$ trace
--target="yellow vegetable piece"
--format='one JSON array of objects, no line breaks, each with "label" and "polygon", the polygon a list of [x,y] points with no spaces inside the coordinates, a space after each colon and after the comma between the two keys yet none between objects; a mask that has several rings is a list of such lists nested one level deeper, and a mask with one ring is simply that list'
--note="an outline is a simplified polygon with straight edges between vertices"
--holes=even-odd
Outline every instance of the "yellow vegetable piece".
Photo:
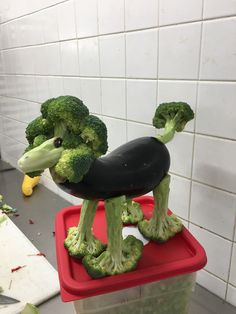
[{"label": "yellow vegetable piece", "polygon": [[40,180],[40,176],[35,176],[37,177],[32,178],[27,175],[25,175],[22,183],[22,193],[26,196],[31,196],[33,192],[33,188],[38,184]]}]

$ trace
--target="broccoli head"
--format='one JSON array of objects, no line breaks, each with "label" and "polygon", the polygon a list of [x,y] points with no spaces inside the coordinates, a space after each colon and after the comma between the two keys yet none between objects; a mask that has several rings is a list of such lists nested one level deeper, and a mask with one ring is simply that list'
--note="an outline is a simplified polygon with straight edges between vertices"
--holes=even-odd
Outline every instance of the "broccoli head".
[{"label": "broccoli head", "polygon": [[[30,176],[41,173],[45,168],[50,168],[53,178],[57,182],[63,182],[67,180],[70,182],[76,183],[82,180],[84,175],[86,174],[95,158],[106,152],[107,146],[107,132],[104,123],[97,117],[93,116],[89,116],[89,110],[80,99],[73,96],[58,96],[60,97],[50,99],[44,102],[41,106],[41,116],[32,121],[26,128],[26,135],[29,145],[26,149],[25,153],[19,161],[18,165],[22,171]],[[53,154],[51,153],[49,148],[53,149]],[[60,155],[56,152],[60,151]]]},{"label": "broccoli head", "polygon": [[83,177],[88,171],[91,165],[95,158],[93,155],[92,151],[89,147],[84,144],[80,144],[77,148],[71,149],[65,149],[62,153],[60,158],[54,168],[56,174],[67,179],[71,182],[77,183],[81,181]]},{"label": "broccoli head", "polygon": [[69,228],[67,237],[64,242],[64,245],[68,252],[70,256],[78,258],[82,258],[86,255],[99,256],[106,247],[101,241],[95,238],[92,232],[92,226],[97,206],[98,201],[94,201],[84,200],[83,204],[81,209],[80,220],[78,227],[73,227]]},{"label": "broccoli head", "polygon": [[165,128],[164,135],[158,135],[157,138],[164,143],[168,142],[174,137],[175,131],[180,132],[185,128],[186,123],[194,118],[194,114],[191,108],[187,103],[181,102],[173,102],[169,103],[164,103],[160,104],[157,108],[153,119],[153,123],[154,127],[159,128]]},{"label": "broccoli head", "polygon": [[130,271],[136,268],[138,262],[141,256],[143,248],[143,242],[130,235],[123,241],[122,234],[122,222],[121,217],[122,211],[122,207],[125,200],[124,196],[109,199],[105,200],[104,205],[105,205],[107,224],[107,228],[108,242],[107,249],[97,257],[90,255],[85,256],[82,261],[88,273],[94,278],[100,278],[105,276],[118,274]]},{"label": "broccoli head", "polygon": [[82,139],[84,140],[86,144],[92,148],[95,153],[96,151],[96,156],[99,156],[105,154],[108,148],[107,139],[107,130],[105,125],[102,120],[101,120],[97,117],[93,115],[88,115],[84,120],[83,126],[81,134]]}]

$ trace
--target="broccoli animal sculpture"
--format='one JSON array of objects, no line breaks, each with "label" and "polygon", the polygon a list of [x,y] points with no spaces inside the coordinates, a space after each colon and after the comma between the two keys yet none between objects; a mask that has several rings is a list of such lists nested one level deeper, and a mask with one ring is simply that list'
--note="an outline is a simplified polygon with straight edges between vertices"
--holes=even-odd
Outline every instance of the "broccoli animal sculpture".
[{"label": "broccoli animal sculpture", "polygon": [[[161,104],[156,110],[152,124],[157,128],[164,128],[164,133],[155,137],[143,137],[126,143],[105,156],[107,149],[107,132],[105,124],[98,118],[90,114],[83,102],[75,97],[69,96],[61,96],[54,99],[50,99],[41,105],[41,116],[30,123],[26,130],[26,135],[29,145],[25,152],[18,162],[20,169],[30,176],[40,175],[45,169],[49,168],[54,181],[66,192],[84,199],[81,211],[79,225],[69,229],[64,244],[70,255],[81,259],[89,274],[94,278],[123,273],[134,270],[142,254],[143,245],[141,241],[130,235],[123,241],[122,234],[122,223],[138,223],[138,227],[141,233],[147,238],[160,242],[166,241],[182,230],[182,224],[175,215],[167,215],[170,178],[168,173],[170,164],[170,157],[165,144],[173,138],[176,131],[181,132],[189,120],[193,119],[194,115],[189,105],[182,102]],[[104,205],[106,212],[108,242],[106,246],[98,239],[94,237],[92,230],[93,222],[97,206],[99,200],[104,200]],[[144,221],[140,205],[132,201],[133,197],[142,195],[153,191],[155,205],[152,218]]]}]

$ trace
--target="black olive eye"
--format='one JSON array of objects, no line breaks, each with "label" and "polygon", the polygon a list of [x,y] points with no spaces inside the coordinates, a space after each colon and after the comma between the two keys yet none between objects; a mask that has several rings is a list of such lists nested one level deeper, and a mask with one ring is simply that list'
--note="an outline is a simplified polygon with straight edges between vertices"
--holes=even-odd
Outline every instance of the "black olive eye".
[{"label": "black olive eye", "polygon": [[60,137],[56,138],[54,141],[54,145],[56,149],[57,148],[61,147],[63,139],[62,141],[62,138],[58,138]]}]

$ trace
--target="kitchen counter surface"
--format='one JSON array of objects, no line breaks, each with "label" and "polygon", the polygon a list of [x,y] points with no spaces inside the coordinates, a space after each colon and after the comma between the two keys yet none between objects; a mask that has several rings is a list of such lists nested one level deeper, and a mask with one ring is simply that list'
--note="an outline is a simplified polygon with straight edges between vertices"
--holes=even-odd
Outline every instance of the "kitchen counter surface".
[{"label": "kitchen counter surface", "polygon": [[[10,217],[13,221],[41,252],[45,253],[48,261],[57,269],[54,239],[53,230],[54,232],[54,219],[57,212],[62,208],[71,205],[70,203],[54,193],[50,191],[40,184],[35,189],[33,196],[27,198],[22,195],[21,190],[21,186],[23,178],[23,174],[13,169],[7,164],[1,161],[0,162],[0,192],[4,197],[4,201],[11,206],[17,209],[19,216],[15,217]],[[203,288],[197,285],[192,297],[190,314],[236,314],[236,309],[223,301]],[[38,306],[41,314],[70,314],[74,313],[72,304],[62,302],[59,295]],[[35,224],[29,224],[29,219],[33,220]]]}]

